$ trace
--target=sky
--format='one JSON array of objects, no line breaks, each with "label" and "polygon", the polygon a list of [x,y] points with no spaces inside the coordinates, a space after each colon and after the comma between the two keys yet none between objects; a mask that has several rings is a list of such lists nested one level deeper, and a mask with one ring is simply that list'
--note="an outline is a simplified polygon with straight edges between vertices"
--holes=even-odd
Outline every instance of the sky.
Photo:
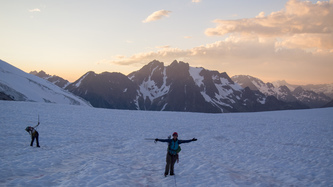
[{"label": "sky", "polygon": [[226,72],[229,76],[238,75],[250,75],[261,79],[266,82],[285,80],[289,83],[296,84],[314,84],[333,83],[333,0],[326,1],[280,0],[142,0],[73,0],[69,1],[63,0],[52,1],[48,0],[0,0],[0,59],[5,61],[27,72],[44,70],[48,74],[60,76],[72,82],[78,79],[88,71],[103,72],[120,72],[126,75],[139,69],[143,66],[156,59],[162,62],[167,66],[174,60],[183,61],[194,67],[200,67],[221,72]]}]

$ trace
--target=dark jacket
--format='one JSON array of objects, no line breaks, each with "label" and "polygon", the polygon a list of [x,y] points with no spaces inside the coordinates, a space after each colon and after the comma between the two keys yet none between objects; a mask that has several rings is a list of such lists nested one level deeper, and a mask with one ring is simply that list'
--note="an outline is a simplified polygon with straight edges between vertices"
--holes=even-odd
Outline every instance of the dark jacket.
[{"label": "dark jacket", "polygon": [[38,124],[34,127],[28,126],[25,130],[30,134],[32,138],[35,137],[37,137],[39,135],[36,129],[34,129],[38,127],[40,123],[38,121]]},{"label": "dark jacket", "polygon": [[177,149],[178,149],[180,144],[184,143],[188,143],[193,141],[193,139],[191,140],[180,140],[176,139],[178,140],[170,139],[157,139],[157,141],[163,142],[167,142],[169,144],[168,148],[168,152],[173,155],[176,155],[177,153]]}]

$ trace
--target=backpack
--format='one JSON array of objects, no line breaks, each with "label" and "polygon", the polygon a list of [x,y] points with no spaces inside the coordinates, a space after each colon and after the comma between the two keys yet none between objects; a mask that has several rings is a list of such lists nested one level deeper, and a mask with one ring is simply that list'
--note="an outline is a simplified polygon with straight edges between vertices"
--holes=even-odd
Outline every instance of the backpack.
[{"label": "backpack", "polygon": [[178,149],[176,151],[177,155],[181,150],[181,148],[178,144]]},{"label": "backpack", "polygon": [[172,139],[172,142],[169,143],[168,148],[168,152],[173,153],[175,152],[177,155],[181,150],[181,148],[178,143],[178,139],[176,142],[173,143],[175,143],[179,146],[178,147],[176,150],[171,149],[171,143],[172,145],[173,141]]}]

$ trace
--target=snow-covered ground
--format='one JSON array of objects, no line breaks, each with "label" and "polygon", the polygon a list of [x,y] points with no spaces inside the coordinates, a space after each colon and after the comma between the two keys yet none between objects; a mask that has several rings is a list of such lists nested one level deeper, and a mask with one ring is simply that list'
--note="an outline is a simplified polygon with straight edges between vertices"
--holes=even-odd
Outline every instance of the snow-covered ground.
[{"label": "snow-covered ground", "polygon": [[[167,112],[154,112],[98,109],[89,107],[43,103],[0,101],[0,140],[0,186],[183,186],[333,186],[333,108],[305,110],[252,113],[212,114]],[[176,177],[163,177],[167,144],[145,140],[145,138],[166,138],[175,131],[179,132],[179,139],[187,139],[198,138],[197,142],[181,145],[180,162],[175,167]],[[30,147],[30,136],[24,129],[29,125],[35,125],[39,114],[41,123],[38,128],[41,148]]]}]

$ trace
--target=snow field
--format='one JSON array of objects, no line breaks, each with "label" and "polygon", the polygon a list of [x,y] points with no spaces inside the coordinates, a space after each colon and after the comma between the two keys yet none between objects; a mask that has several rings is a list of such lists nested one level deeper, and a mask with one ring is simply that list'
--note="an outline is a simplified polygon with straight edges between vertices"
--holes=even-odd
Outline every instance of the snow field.
[{"label": "snow field", "polygon": [[[332,118],[333,108],[307,110],[249,113],[215,114],[114,110],[77,106],[41,103],[0,101],[0,141],[0,186],[333,186],[333,122]],[[180,161],[175,167],[176,177],[163,177],[167,145],[161,142],[155,143],[144,138],[166,138],[175,131],[179,133],[179,139],[191,139],[195,136],[199,141],[181,145]],[[41,148],[30,147],[30,135],[24,130],[26,126],[36,126],[38,114],[41,124],[38,129]]]}]

